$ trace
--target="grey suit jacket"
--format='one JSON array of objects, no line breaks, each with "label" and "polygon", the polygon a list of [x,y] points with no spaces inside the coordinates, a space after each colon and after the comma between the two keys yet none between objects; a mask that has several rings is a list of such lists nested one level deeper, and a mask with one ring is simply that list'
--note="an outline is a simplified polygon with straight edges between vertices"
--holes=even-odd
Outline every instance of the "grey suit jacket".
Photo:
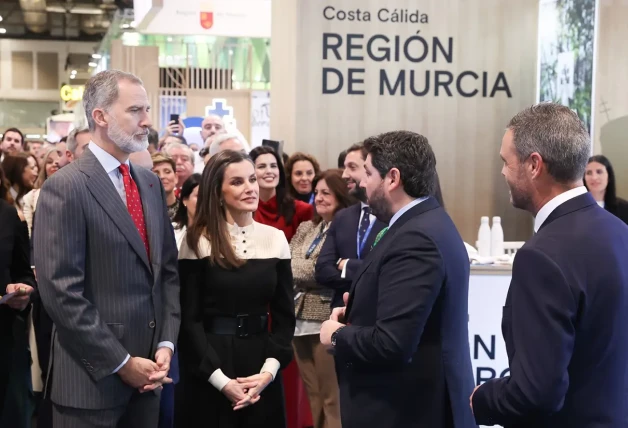
[{"label": "grey suit jacket", "polygon": [[123,362],[127,355],[153,359],[158,343],[165,340],[176,344],[180,323],[179,286],[177,267],[177,250],[160,181],[151,171],[131,165],[131,174],[137,185],[142,201],[150,247],[150,262],[141,238],[124,203],[104,169],[92,152],[87,148],[82,158],[63,168],[45,182],[40,194],[37,209],[37,232],[34,238],[34,255],[41,298],[56,327],[53,342],[51,400],[59,405],[87,409],[104,409],[127,404],[133,392],[113,371]]}]

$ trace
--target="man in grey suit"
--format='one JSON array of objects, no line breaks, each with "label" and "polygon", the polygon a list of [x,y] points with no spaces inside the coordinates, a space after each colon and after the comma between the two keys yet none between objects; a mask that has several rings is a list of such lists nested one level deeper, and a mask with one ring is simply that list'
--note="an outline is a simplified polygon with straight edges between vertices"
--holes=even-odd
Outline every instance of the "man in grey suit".
[{"label": "man in grey suit", "polygon": [[37,209],[37,231],[34,235],[35,262],[42,301],[55,324],[48,392],[53,403],[53,425],[60,428],[125,427],[156,427],[159,414],[159,395],[162,384],[171,382],[167,375],[179,329],[180,314],[176,243],[167,213],[164,193],[159,180],[152,172],[128,162],[128,154],[146,149],[150,124],[148,98],[140,80],[133,75],[110,69],[95,75],[86,83],[83,100],[92,140],[81,158],[65,167],[47,181],[41,191]]}]

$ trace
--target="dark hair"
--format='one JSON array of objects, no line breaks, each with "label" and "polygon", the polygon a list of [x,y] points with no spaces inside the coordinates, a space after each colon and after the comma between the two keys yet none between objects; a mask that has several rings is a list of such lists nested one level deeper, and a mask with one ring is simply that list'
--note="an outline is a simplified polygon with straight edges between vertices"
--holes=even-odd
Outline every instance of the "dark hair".
[{"label": "dark hair", "polygon": [[8,180],[7,180],[2,167],[2,164],[0,164],[0,199],[12,204],[15,203],[10,193],[10,188]]},{"label": "dark hair", "polygon": [[[296,162],[303,161],[310,162],[313,167],[315,176],[321,172],[319,163],[314,156],[300,152],[297,152],[290,156],[285,166],[288,188],[291,194],[295,198],[297,198],[298,194],[292,183],[292,171]],[[346,188],[346,182],[345,185]]]},{"label": "dark hair", "polygon": [[289,157],[288,153],[284,152],[282,152],[282,159],[284,166],[287,165],[288,161],[289,161]]},{"label": "dark hair", "polygon": [[433,195],[434,190],[436,158],[426,137],[410,131],[395,131],[385,133],[366,139],[364,146],[371,158],[372,165],[379,173],[383,179],[389,171],[394,168],[398,169],[403,188],[406,194],[413,198],[418,198]]},{"label": "dark hair", "polygon": [[153,145],[156,149],[158,147],[159,141],[159,136],[157,131],[153,128],[149,128],[148,139],[148,141],[149,145]]},{"label": "dark hair", "polygon": [[439,177],[437,172],[435,170],[434,177],[434,189],[432,195],[443,209],[445,209],[445,205],[441,189]]},{"label": "dark hair", "polygon": [[[605,191],[604,200],[604,208],[615,215],[617,211],[616,181],[613,167],[608,158],[603,155],[596,155],[589,158],[587,165],[593,162],[601,163],[606,169],[608,176],[608,183]],[[585,169],[584,180],[584,184],[588,191],[588,188],[586,181],[586,171]]]},{"label": "dark hair", "polygon": [[23,181],[23,175],[24,171],[28,166],[28,158],[33,156],[23,152],[12,155],[6,155],[2,163],[2,167],[6,173],[6,178],[11,186],[18,185],[18,192],[15,201],[19,205],[18,201],[32,189],[33,187]]},{"label": "dark hair", "polygon": [[337,164],[338,168],[342,169],[344,168],[344,164],[347,153],[347,150],[341,151],[338,157]]},{"label": "dark hair", "polygon": [[[334,215],[341,209],[346,208],[358,202],[358,200],[351,196],[349,193],[346,182],[342,177],[342,170],[338,169],[329,169],[318,174],[313,181],[313,189],[315,189],[319,181],[324,180],[330,190],[334,195],[338,203],[338,205],[334,211]],[[314,224],[319,224],[322,220],[314,208],[314,216],[313,220]]]},{"label": "dark hair", "polygon": [[[364,145],[364,143],[356,143],[351,146],[345,151],[345,155],[352,152],[356,151],[360,151],[362,156],[362,159],[365,160],[368,154],[368,153]],[[343,162],[344,163],[344,159]],[[344,164],[343,165],[344,168]]]},{"label": "dark hair", "polygon": [[204,147],[200,149],[199,154],[199,155],[202,159],[209,154],[209,147]]},{"label": "dark hair", "polygon": [[181,201],[178,206],[178,209],[172,221],[176,224],[176,228],[181,229],[188,226],[188,214],[187,207],[183,203],[183,199],[188,199],[195,188],[200,185],[202,177],[201,174],[194,173],[184,182],[181,188],[179,199]]},{"label": "dark hair", "polygon": [[61,138],[58,143],[67,143],[68,137],[69,136],[65,136]]},{"label": "dark hair", "polygon": [[525,162],[535,152],[539,154],[547,168],[548,173],[557,183],[566,184],[582,179],[591,151],[590,134],[577,114],[568,107],[556,103],[544,102],[525,109],[513,117],[507,127],[513,134],[513,143],[520,163]]},{"label": "dark hair", "polygon": [[225,150],[213,156],[207,164],[203,172],[198,194],[197,209],[194,220],[187,232],[187,242],[190,248],[195,252],[196,256],[200,258],[199,243],[201,236],[206,236],[211,245],[210,262],[227,269],[241,267],[246,262],[238,258],[233,247],[227,221],[225,209],[222,204],[222,186],[226,169],[229,165],[244,162],[253,162],[247,154],[239,151]]},{"label": "dark hair", "polygon": [[4,141],[5,137],[8,132],[13,132],[19,134],[21,137],[21,145],[24,146],[25,142],[24,134],[18,129],[13,127],[14,128],[9,128],[5,130],[2,136],[2,140],[0,140],[0,141]]},{"label": "dark hair", "polygon": [[267,146],[259,146],[250,151],[250,156],[254,164],[259,156],[266,154],[272,154],[275,158],[278,165],[279,175],[279,181],[276,190],[276,196],[278,211],[276,220],[283,216],[286,226],[291,224],[296,210],[294,198],[286,188],[286,173],[279,155],[271,148]]}]

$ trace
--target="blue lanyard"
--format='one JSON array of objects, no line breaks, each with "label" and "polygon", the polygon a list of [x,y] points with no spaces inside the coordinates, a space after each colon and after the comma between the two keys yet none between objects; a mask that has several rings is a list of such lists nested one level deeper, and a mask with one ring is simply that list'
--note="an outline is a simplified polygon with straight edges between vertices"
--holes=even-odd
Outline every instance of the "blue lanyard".
[{"label": "blue lanyard", "polygon": [[314,251],[328,231],[328,229],[325,229],[325,224],[323,224],[322,223],[320,232],[317,235],[307,251],[305,255],[305,259],[309,259]]},{"label": "blue lanyard", "polygon": [[312,193],[309,201],[309,204],[312,205],[314,204],[315,197],[314,193]]},{"label": "blue lanyard", "polygon": [[[361,260],[361,254],[364,249],[366,242],[375,222],[371,221],[369,226],[364,235],[362,238],[362,242],[360,242],[359,234],[359,230],[358,229],[358,234],[356,236],[357,250],[357,258]],[[363,215],[367,215],[366,213]]]}]

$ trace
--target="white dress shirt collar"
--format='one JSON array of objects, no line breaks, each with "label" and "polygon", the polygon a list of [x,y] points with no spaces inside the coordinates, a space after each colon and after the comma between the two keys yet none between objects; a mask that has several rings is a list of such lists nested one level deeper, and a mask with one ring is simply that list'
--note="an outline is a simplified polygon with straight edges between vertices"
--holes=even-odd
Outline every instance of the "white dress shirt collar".
[{"label": "white dress shirt collar", "polygon": [[536,233],[554,210],[561,205],[569,200],[588,192],[585,186],[580,186],[565,192],[555,197],[545,204],[539,211],[536,216],[534,224],[534,229],[535,233]]},{"label": "white dress shirt collar", "polygon": [[[90,150],[94,155],[105,170],[106,173],[109,174],[113,171],[118,169],[121,164],[117,159],[93,142],[91,140],[88,146]],[[128,167],[130,164],[128,158],[125,163]]]},{"label": "white dress shirt collar", "polygon": [[419,198],[414,200],[403,207],[392,217],[389,223],[389,228],[393,226],[394,222],[398,220],[402,215],[415,206],[429,198],[427,197],[422,197],[424,198]]}]

